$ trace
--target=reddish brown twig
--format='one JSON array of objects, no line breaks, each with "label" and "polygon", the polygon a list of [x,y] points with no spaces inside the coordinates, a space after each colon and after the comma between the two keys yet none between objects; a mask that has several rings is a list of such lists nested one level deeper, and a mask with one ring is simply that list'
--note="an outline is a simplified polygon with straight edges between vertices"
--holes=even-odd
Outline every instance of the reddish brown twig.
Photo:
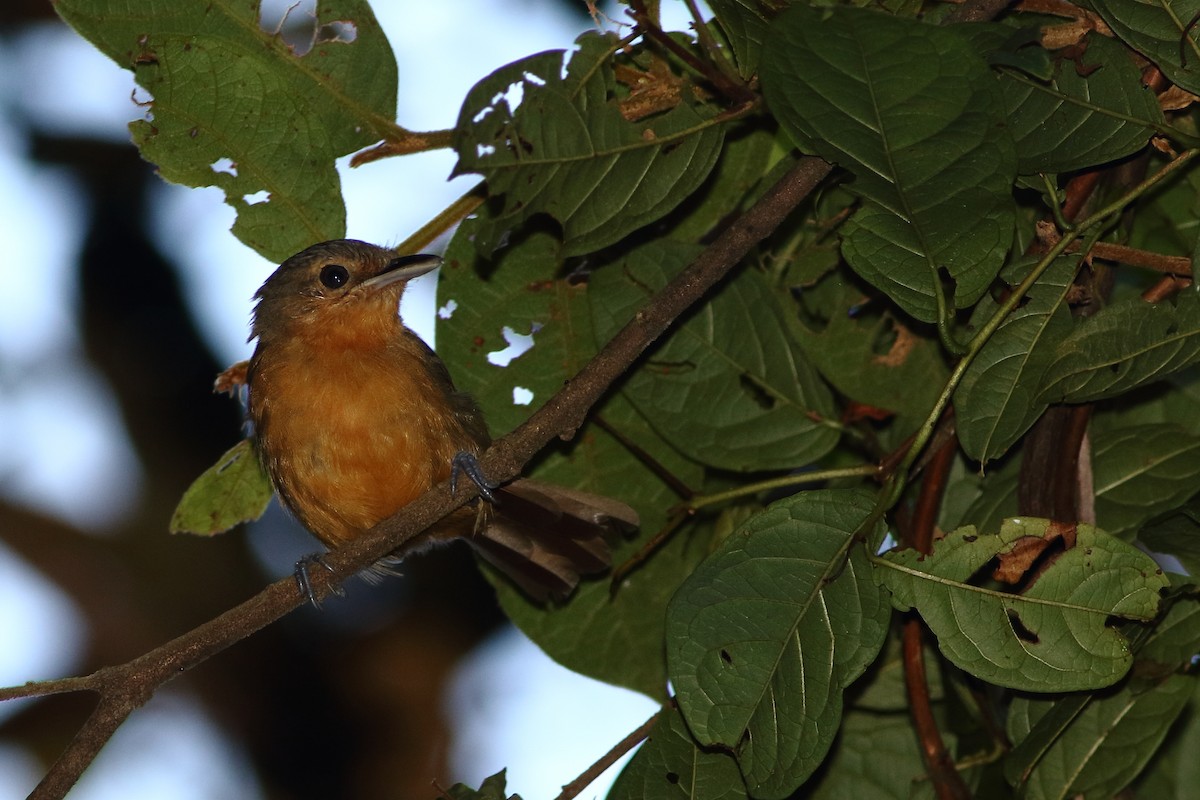
[{"label": "reddish brown twig", "polygon": [[[924,625],[915,615],[905,621],[903,629],[903,657],[910,710],[917,732],[924,760],[939,800],[967,800],[971,793],[955,767],[954,761],[943,740],[932,707],[923,652]],[[952,439],[945,442],[932,458],[923,480],[908,534],[910,546],[922,553],[930,554],[936,519],[951,466],[957,451],[957,441]]]}]

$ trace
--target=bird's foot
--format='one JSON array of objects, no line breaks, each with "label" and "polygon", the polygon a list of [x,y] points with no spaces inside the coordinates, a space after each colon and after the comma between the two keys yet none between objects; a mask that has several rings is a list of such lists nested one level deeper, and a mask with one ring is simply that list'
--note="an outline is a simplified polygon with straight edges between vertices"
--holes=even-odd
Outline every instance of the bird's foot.
[{"label": "bird's foot", "polygon": [[495,503],[496,499],[491,490],[497,488],[499,484],[491,481],[485,476],[475,455],[466,451],[460,451],[452,458],[450,481],[450,489],[452,494],[456,493],[458,477],[462,474],[469,478],[477,487],[479,495],[491,503]]},{"label": "bird's foot", "polygon": [[[323,555],[319,553],[313,553],[298,560],[294,567],[293,575],[300,593],[304,597],[316,608],[320,608],[320,603],[313,590],[311,578],[309,572],[310,568],[315,565],[322,567],[327,571],[332,572],[332,568],[324,559]],[[331,592],[338,597],[345,597],[345,591],[339,586],[335,586]]]}]

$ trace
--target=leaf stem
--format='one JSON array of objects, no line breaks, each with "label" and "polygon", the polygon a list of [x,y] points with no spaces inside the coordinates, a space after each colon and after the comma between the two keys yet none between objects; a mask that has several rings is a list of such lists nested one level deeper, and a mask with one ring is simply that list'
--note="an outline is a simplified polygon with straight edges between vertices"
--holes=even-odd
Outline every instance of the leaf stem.
[{"label": "leaf stem", "polygon": [[865,464],[857,466],[797,473],[745,485],[729,490],[708,495],[699,496],[691,500],[687,507],[694,511],[709,506],[771,490],[791,488],[814,483],[843,478],[862,477],[869,477],[878,473],[878,466],[874,464]]},{"label": "leaf stem", "polygon": [[395,248],[397,252],[408,254],[419,252],[425,249],[443,234],[447,232],[479,207],[486,198],[486,185],[480,182],[452,203]]}]

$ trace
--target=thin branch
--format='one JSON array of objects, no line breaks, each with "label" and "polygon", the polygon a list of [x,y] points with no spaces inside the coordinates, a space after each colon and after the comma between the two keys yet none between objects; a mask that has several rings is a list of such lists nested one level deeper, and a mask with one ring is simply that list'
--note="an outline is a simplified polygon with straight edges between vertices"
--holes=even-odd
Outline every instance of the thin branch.
[{"label": "thin branch", "polygon": [[[570,439],[604,392],[681,313],[702,297],[755,246],[772,233],[831,171],[830,164],[809,156],[801,160],[658,294],[559,392],[515,431],[495,443],[480,461],[486,474],[501,482],[515,478],[530,459],[555,437]],[[101,694],[100,704],[30,796],[36,800],[58,800],[72,787],[123,718],[148,699],[159,686],[284,616],[305,601],[290,577],[271,584],[249,600],[156,649],[122,665],[103,669],[88,678]],[[453,498],[445,481],[361,537],[325,555],[328,568],[310,572],[311,591],[318,602],[337,591],[342,582],[386,556],[400,552],[424,530],[472,498],[475,492],[468,481]],[[28,686],[22,688],[26,695],[35,694]]]},{"label": "thin branch", "polygon": [[672,700],[619,742],[605,754],[571,782],[563,786],[562,791],[554,800],[571,800],[577,796],[619,759],[647,737],[664,712],[674,707],[674,701]]}]

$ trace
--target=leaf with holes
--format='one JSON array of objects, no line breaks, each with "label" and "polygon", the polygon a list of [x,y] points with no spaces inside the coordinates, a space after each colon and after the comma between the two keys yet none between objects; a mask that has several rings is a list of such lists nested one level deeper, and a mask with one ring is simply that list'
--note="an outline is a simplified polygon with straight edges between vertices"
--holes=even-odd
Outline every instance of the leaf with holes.
[{"label": "leaf with holes", "polygon": [[1123,429],[1094,434],[1092,440],[1093,479],[1097,522],[1113,535],[1132,536],[1142,524],[1165,508],[1174,508],[1200,491],[1200,438],[1173,424],[1136,425]]},{"label": "leaf with holes", "polygon": [[[1090,525],[1065,526],[1037,518],[1005,520],[998,534],[981,534],[972,526],[957,529],[935,544],[933,555],[923,556],[912,550],[894,551],[874,559],[878,580],[892,592],[894,605],[901,610],[916,609],[936,636],[942,653],[960,668],[989,683],[1030,691],[1073,691],[1108,686],[1127,672],[1132,660],[1126,640],[1107,623],[1113,617],[1146,621],[1154,617],[1166,579],[1149,556]],[[1011,581],[1023,578],[1027,586],[1018,594],[969,583],[995,558],[998,572]],[[1047,553],[1060,537],[1067,544],[1064,550]]]},{"label": "leaf with holes", "polygon": [[[870,494],[844,490],[804,492],[775,503],[743,524],[692,574],[675,595],[668,610],[667,649],[670,676],[690,730],[701,744],[731,749],[755,798],[785,798],[821,765],[838,730],[842,718],[843,691],[875,660],[884,641],[890,616],[886,596],[872,580],[863,547],[856,545],[855,532],[869,517],[875,504]],[[882,535],[880,522],[865,533],[868,537]]]},{"label": "leaf with holes", "polygon": [[[483,409],[493,431],[498,435],[511,431],[558,390],[596,351],[585,282],[559,277],[558,239],[547,233],[534,233],[514,243],[490,263],[481,257],[472,244],[476,226],[487,220],[469,220],[461,226],[447,252],[439,287],[438,347],[459,389],[472,393]],[[535,604],[498,573],[487,571],[503,608],[516,625],[555,660],[586,675],[661,698],[666,682],[662,643],[666,604],[673,592],[704,555],[702,548],[688,547],[688,537],[682,534],[661,548],[612,595],[608,575],[585,580],[566,604]],[[608,432],[591,423],[579,431],[572,444],[549,449],[529,471],[532,477],[620,499],[637,509],[642,521],[640,536],[614,542],[614,563],[627,561],[665,521],[666,511],[678,497],[656,474]],[[685,484],[700,485],[701,468],[668,446],[622,396],[614,395],[595,409],[607,424],[640,447]],[[532,347],[502,367],[497,356],[509,347],[505,329],[521,334],[532,332]],[[513,391],[519,388],[532,392],[532,402],[519,405]]]},{"label": "leaf with holes", "polygon": [[[1071,316],[1065,300],[1078,264],[1078,259],[1061,258],[1051,265],[1029,293],[1026,302],[1011,313],[984,346],[966,371],[954,397],[957,428],[964,452],[983,463],[1003,455],[1043,413],[1047,404],[1038,400],[1045,372],[1054,361],[1059,343],[1072,329]],[[985,298],[974,316],[977,321],[984,320],[996,312],[998,304]]]},{"label": "leaf with holes", "polygon": [[[490,196],[497,199],[488,225],[476,229],[476,246],[487,257],[523,223],[538,214],[547,214],[561,224],[564,255],[584,254],[612,244],[669,212],[703,183],[719,156],[724,134],[715,108],[698,102],[681,79],[672,91],[676,94],[669,110],[627,120],[617,99],[623,95],[610,59],[621,47],[617,36],[589,33],[580,37],[563,76],[564,51],[548,51],[502,67],[474,86],[465,99],[454,134],[454,146],[459,159],[454,174],[475,173],[485,176]],[[667,83],[674,81],[655,63],[647,74]],[[518,86],[521,91],[519,106],[507,99]]]},{"label": "leaf with holes", "polygon": [[955,308],[969,307],[982,296],[999,270],[1011,246],[1015,217],[1011,188],[1016,175],[1016,151],[1004,125],[1003,98],[985,62],[963,37],[948,29],[861,9],[839,7],[818,10],[795,4],[774,21],[761,68],[765,96],[781,124],[801,149],[847,168],[855,177],[849,188],[864,198],[863,206],[846,225],[842,250],[851,267],[919,320],[938,320],[943,269],[954,283],[950,304]]},{"label": "leaf with holes", "polygon": [[[132,71],[139,85],[152,95],[148,119],[132,122],[130,128],[141,152],[167,180],[194,187],[219,186],[238,213],[233,234],[276,263],[313,243],[344,236],[345,214],[335,159],[395,133],[397,73],[393,52],[365,0],[320,0],[316,8],[311,49],[301,56],[280,35],[260,29],[258,3],[178,3],[167,6],[157,0],[59,0],[55,11],[117,64]],[[268,193],[265,202],[251,202],[260,191]]]},{"label": "leaf with holes", "polygon": [[1117,36],[1156,64],[1171,81],[1193,93],[1200,92],[1200,32],[1194,23],[1200,8],[1199,0],[1090,0],[1090,4],[1101,16]]},{"label": "leaf with holes", "polygon": [[1091,317],[1078,321],[1070,334],[1061,341],[1054,361],[1047,370],[1040,400],[1049,403],[1082,403],[1113,397],[1136,387],[1159,380],[1200,361],[1200,287],[1194,286],[1183,290],[1174,299],[1148,304],[1136,296],[1107,306]]},{"label": "leaf with holes", "polygon": [[646,740],[621,772],[607,796],[607,800],[746,800],[748,795],[737,764],[729,754],[701,749],[692,737],[678,708],[668,708],[663,711]]},{"label": "leaf with holes", "polygon": [[[628,378],[623,392],[665,439],[690,458],[719,468],[745,471],[795,468],[812,462],[828,453],[838,441],[838,432],[831,422],[832,397],[793,340],[778,299],[758,272],[748,268],[723,285],[714,299],[697,309],[648,351],[645,361]],[[599,339],[608,340],[660,288],[702,251],[695,245],[658,240],[631,252],[618,262],[600,266],[590,281],[589,296]]]}]

